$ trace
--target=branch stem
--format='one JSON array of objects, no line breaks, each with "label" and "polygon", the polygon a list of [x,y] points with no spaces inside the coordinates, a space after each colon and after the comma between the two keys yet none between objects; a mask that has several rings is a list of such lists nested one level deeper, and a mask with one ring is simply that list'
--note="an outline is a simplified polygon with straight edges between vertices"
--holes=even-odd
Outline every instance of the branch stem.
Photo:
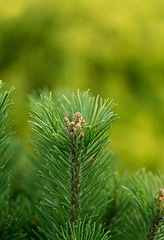
[{"label": "branch stem", "polygon": [[148,235],[148,240],[154,240],[155,238],[155,234],[157,233],[159,225],[161,221],[160,213],[160,209],[158,207],[156,219],[153,220],[153,226],[154,227],[150,228]]},{"label": "branch stem", "polygon": [[71,221],[72,226],[74,223],[76,226],[79,214],[80,202],[79,196],[80,180],[80,158],[78,157],[77,156],[78,149],[76,148],[80,147],[77,145],[76,147],[74,144],[72,151],[72,158],[71,175],[71,205],[72,207],[70,215]]}]

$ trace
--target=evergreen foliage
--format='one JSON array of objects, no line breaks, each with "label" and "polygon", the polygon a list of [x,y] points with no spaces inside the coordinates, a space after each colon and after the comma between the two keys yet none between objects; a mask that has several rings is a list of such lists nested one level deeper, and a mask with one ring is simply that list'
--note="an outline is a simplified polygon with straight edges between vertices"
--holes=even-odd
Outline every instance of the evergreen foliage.
[{"label": "evergreen foliage", "polygon": [[12,126],[12,121],[10,121],[11,109],[13,105],[12,101],[8,98],[13,89],[12,88],[9,92],[5,91],[5,86],[1,81],[0,83],[0,207],[1,205],[0,212],[0,239],[4,239],[5,240],[10,239],[14,240],[21,239],[26,235],[22,230],[19,225],[20,223],[19,219],[21,211],[20,205],[15,203],[16,206],[13,206],[13,204],[9,204],[9,194],[10,190],[9,185],[9,172],[6,172],[5,169],[6,163],[8,159],[6,159],[6,152],[10,142],[11,137],[13,134],[11,130]]},{"label": "evergreen foliage", "polygon": [[77,227],[73,223],[73,226],[66,224],[65,229],[62,228],[62,237],[58,239],[62,240],[64,239],[71,240],[73,239],[78,240],[107,240],[109,239],[108,234],[109,233],[103,234],[102,226],[100,225],[97,230],[97,228],[96,224],[91,225],[91,224],[90,220],[86,225],[85,221],[80,221]]},{"label": "evergreen foliage", "polygon": [[[1,138],[0,147],[0,154],[1,160],[4,156],[4,154],[9,144],[9,140],[10,140],[12,134],[10,130],[11,130],[11,124],[8,124],[10,115],[10,110],[13,105],[13,103],[9,100],[9,96],[13,89],[12,89],[8,92],[5,91],[5,85],[0,80],[0,140]],[[3,166],[5,162],[2,159],[1,162],[1,166]]]},{"label": "evergreen foliage", "polygon": [[[33,141],[34,147],[37,153],[37,161],[34,163],[39,176],[39,185],[33,186],[34,182],[38,184],[38,177],[31,173],[29,176],[29,181],[25,180],[26,187],[20,196],[16,181],[17,173],[13,177],[9,178],[9,165],[5,165],[9,158],[14,162],[22,149],[22,145],[12,143],[13,147],[8,149],[12,134],[12,122],[10,119],[12,103],[9,98],[12,88],[9,92],[5,91],[5,86],[1,81],[0,86],[0,167],[0,239],[19,240],[106,240],[160,240],[164,239],[164,188],[164,176],[161,174],[155,175],[143,169],[133,174],[126,174],[121,178],[113,166],[113,160],[109,148],[111,129],[113,121],[117,120],[117,115],[112,112],[115,105],[112,101],[104,100],[98,96],[95,98],[88,91],[83,93],[77,92],[76,94],[68,92],[64,95],[51,93],[47,90],[43,91],[40,96],[36,94],[31,97],[30,108],[31,106],[31,121],[33,128]],[[12,193],[11,195],[9,183],[12,179]],[[10,156],[14,153],[14,157]]]},{"label": "evergreen foliage", "polygon": [[[164,239],[164,229],[163,231],[164,223],[164,212],[163,203],[164,189],[159,188],[164,185],[164,176],[160,175],[155,177],[151,172],[147,173],[144,168],[143,170],[138,172],[130,179],[130,183],[128,188],[125,188],[128,193],[128,197],[131,203],[131,207],[130,212],[128,209],[125,219],[126,224],[123,230],[123,234],[125,234],[125,239],[134,239],[138,240],[147,239],[149,240],[154,239]],[[157,194],[158,188],[159,190]]]},{"label": "evergreen foliage", "polygon": [[[119,179],[117,172],[111,176],[110,161],[110,154],[106,148],[109,142],[110,128],[113,121],[117,116],[111,111],[115,105],[107,100],[103,101],[99,96],[96,99],[89,94],[89,92],[73,94],[68,93],[64,96],[58,95],[54,96],[45,91],[39,100],[38,95],[33,103],[33,109],[31,113],[33,127],[36,133],[34,140],[36,150],[41,157],[43,166],[40,171],[42,191],[42,199],[38,214],[39,216],[39,224],[43,239],[53,239],[55,235],[57,239],[81,239],[78,234],[87,232],[88,226],[93,225],[90,229],[101,225],[107,233],[104,237],[108,236],[115,240],[120,238],[125,239],[159,239],[163,230],[163,211],[159,210],[158,201],[155,202],[155,196],[159,188],[162,187],[162,179],[154,175],[143,170],[137,173],[128,180],[126,174],[123,179]],[[70,135],[75,122],[75,113],[80,112],[85,120],[84,128],[79,126],[79,130],[75,131],[73,137]],[[85,133],[80,142],[79,141],[80,131]],[[84,229],[80,228],[84,225]],[[103,238],[103,234],[99,239]],[[64,123],[64,116],[66,118]]]},{"label": "evergreen foliage", "polygon": [[31,232],[33,227],[32,220],[34,213],[32,210],[31,204],[25,195],[24,196],[17,192],[17,195],[15,192],[17,188],[18,175],[13,176],[13,171],[16,161],[12,161],[18,157],[21,148],[22,151],[22,146],[20,147],[16,146],[18,145],[16,139],[12,140],[13,132],[13,122],[11,119],[11,110],[13,103],[10,99],[10,95],[13,90],[13,88],[8,91],[5,90],[5,84],[0,80],[0,239],[5,240],[28,240],[32,234]]},{"label": "evergreen foliage", "polygon": [[[96,99],[87,92],[80,94],[78,90],[77,94],[72,94],[68,97],[64,96],[59,99],[54,99],[51,93],[48,97],[41,96],[41,100],[38,106],[38,111],[33,110],[31,114],[33,126],[36,133],[36,138],[35,142],[36,149],[40,156],[44,158],[44,164],[41,172],[43,191],[42,203],[40,207],[40,211],[42,216],[42,224],[47,223],[45,229],[42,225],[41,229],[48,239],[54,239],[54,236],[61,235],[61,225],[63,229],[64,225],[68,221],[69,225],[74,226],[85,218],[92,221],[91,225],[95,222],[101,224],[109,201],[109,194],[106,185],[107,179],[111,176],[109,167],[110,155],[106,150],[106,147],[109,142],[109,131],[116,115],[112,111],[114,104],[108,100],[103,101],[99,96]],[[84,134],[81,139],[79,137],[82,131],[78,134],[78,128],[74,133],[71,140],[64,122],[64,117],[68,117],[72,123],[75,112],[78,113],[85,119]]]}]

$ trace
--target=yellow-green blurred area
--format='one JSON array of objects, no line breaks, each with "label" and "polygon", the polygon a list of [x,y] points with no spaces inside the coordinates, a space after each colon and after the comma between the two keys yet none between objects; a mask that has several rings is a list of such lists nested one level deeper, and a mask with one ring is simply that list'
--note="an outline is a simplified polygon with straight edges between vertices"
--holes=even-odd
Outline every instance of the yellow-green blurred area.
[{"label": "yellow-green blurred area", "polygon": [[72,0],[68,1],[50,0],[0,0],[0,78],[7,84],[7,88],[15,85],[16,89],[12,95],[15,105],[13,109],[13,117],[16,121],[17,135],[25,141],[29,143],[29,126],[28,121],[29,117],[27,105],[27,96],[32,90],[47,87],[52,90],[77,89],[86,90],[90,88],[92,93],[101,97],[113,99],[118,105],[115,110],[121,118],[113,126],[114,132],[111,137],[112,141],[111,147],[121,165],[120,168],[134,170],[145,166],[154,171],[160,169],[164,171],[164,48],[164,0],[158,0],[98,0],[90,1],[86,0],[80,1]]}]

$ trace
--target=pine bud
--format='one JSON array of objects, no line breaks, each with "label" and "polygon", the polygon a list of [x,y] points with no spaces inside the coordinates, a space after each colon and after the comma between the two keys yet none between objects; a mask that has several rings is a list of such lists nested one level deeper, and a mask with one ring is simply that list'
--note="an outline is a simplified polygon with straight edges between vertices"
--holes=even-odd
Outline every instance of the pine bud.
[{"label": "pine bud", "polygon": [[[160,188],[158,192],[159,196],[156,196],[155,198],[155,202],[157,202],[158,209],[160,210],[160,209],[164,210],[164,203],[163,205],[164,201],[164,189]],[[158,203],[157,201],[158,199]]]},{"label": "pine bud", "polygon": [[75,124],[79,122],[81,122],[81,113],[80,112],[76,112],[74,115],[74,120]]},{"label": "pine bud", "polygon": [[85,120],[83,119],[82,118],[81,123],[82,128],[84,128]]},{"label": "pine bud", "polygon": [[163,202],[163,198],[161,197],[159,197],[158,203],[158,207],[161,208]]},{"label": "pine bud", "polygon": [[73,132],[73,129],[74,123],[70,122],[69,123],[67,128],[68,132],[69,133]]},{"label": "pine bud", "polygon": [[159,191],[159,195],[164,198],[164,189],[160,188]]},{"label": "pine bud", "polygon": [[68,134],[68,136],[72,142],[74,133],[76,134],[76,137],[78,137],[79,143],[81,141],[84,135],[84,132],[82,130],[84,127],[85,121],[86,120],[82,119],[81,114],[80,112],[76,112],[74,115],[74,122],[70,122],[68,118],[66,117],[64,117],[65,126],[66,126]]},{"label": "pine bud", "polygon": [[64,117],[65,126],[68,127],[68,126],[70,122],[68,118],[66,117]]}]

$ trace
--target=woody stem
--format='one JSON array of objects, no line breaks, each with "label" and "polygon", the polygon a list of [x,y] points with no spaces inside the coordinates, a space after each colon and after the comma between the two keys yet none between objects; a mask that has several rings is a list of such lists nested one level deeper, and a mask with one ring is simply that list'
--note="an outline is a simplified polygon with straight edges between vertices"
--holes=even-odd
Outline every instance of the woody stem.
[{"label": "woody stem", "polygon": [[74,144],[72,151],[72,158],[71,175],[71,207],[72,205],[70,216],[72,226],[74,224],[76,225],[78,218],[79,214],[80,202],[79,196],[80,178],[80,160],[78,156],[77,155],[78,150]]},{"label": "woody stem", "polygon": [[148,240],[154,240],[155,239],[155,235],[158,229],[159,225],[161,221],[160,212],[160,208],[159,210],[158,208],[157,213],[156,219],[153,219],[153,226],[154,227],[150,228],[147,238],[148,236]]}]

